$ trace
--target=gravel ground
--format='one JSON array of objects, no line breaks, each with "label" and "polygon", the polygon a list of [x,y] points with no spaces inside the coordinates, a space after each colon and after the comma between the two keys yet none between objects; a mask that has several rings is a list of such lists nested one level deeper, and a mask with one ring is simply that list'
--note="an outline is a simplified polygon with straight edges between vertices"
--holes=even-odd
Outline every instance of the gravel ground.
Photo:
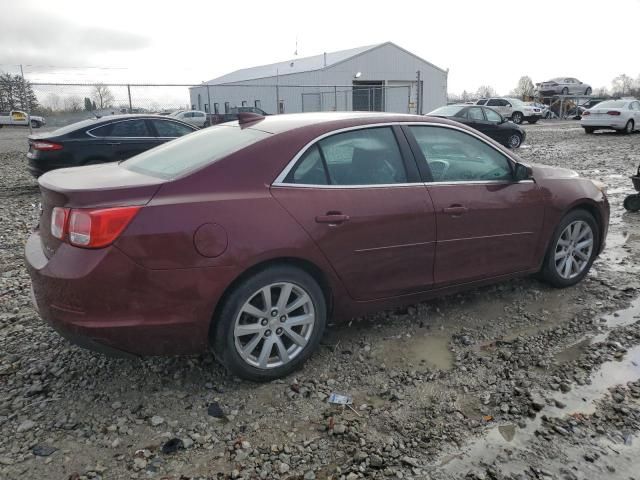
[{"label": "gravel ground", "polygon": [[[38,189],[25,170],[25,130],[4,128],[0,132],[0,479],[232,478],[295,479],[417,478],[448,479],[549,479],[640,478],[640,284],[637,273],[640,256],[640,214],[624,213],[621,200],[633,189],[628,178],[640,162],[640,135],[584,134],[575,122],[541,123],[528,127],[528,143],[519,152],[525,160],[570,168],[609,185],[612,216],[607,248],[586,280],[574,288],[559,291],[528,277],[397,310],[384,312],[330,328],[319,350],[301,371],[281,381],[258,385],[228,377],[210,355],[118,361],[71,346],[41,321],[29,303],[29,278],[23,265],[22,249],[38,215]],[[354,396],[354,409],[341,409],[327,403],[331,391]]]}]

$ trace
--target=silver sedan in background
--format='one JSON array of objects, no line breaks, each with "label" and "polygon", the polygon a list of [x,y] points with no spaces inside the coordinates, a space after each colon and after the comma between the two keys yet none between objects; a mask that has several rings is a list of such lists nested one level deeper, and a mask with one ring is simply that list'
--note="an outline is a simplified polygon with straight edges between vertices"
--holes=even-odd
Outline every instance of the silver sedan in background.
[{"label": "silver sedan in background", "polygon": [[540,96],[559,95],[591,95],[592,91],[591,86],[578,80],[578,79],[571,77],[559,77],[538,84],[538,92]]}]

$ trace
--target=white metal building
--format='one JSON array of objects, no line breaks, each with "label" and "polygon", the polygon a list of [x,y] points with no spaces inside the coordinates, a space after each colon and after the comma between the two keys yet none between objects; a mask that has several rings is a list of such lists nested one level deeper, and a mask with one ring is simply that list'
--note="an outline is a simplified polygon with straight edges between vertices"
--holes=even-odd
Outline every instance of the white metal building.
[{"label": "white metal building", "polygon": [[[222,113],[235,106],[256,106],[269,113],[294,113],[307,111],[358,110],[381,111],[404,113],[425,113],[446,104],[448,71],[441,69],[391,42],[290,60],[283,62],[238,70],[204,83],[200,86],[190,88],[190,98],[193,109]],[[419,74],[421,89],[417,87]]]}]

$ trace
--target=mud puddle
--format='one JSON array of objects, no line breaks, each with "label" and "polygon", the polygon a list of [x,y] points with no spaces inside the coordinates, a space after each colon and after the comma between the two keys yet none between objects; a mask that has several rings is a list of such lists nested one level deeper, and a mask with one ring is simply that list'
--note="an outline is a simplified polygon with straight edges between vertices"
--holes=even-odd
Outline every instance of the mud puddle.
[{"label": "mud puddle", "polygon": [[[628,349],[622,358],[605,362],[590,376],[590,383],[578,386],[566,393],[554,392],[544,392],[547,405],[538,413],[537,417],[522,428],[513,423],[503,423],[490,428],[484,436],[473,441],[462,451],[443,457],[438,465],[432,465],[433,470],[462,478],[473,468],[498,462],[502,473],[520,473],[529,468],[529,458],[531,451],[539,449],[538,431],[544,430],[543,418],[565,418],[569,416],[585,417],[594,414],[599,401],[606,397],[612,387],[637,381],[640,377],[640,344]],[[629,478],[629,473],[637,473],[637,459],[640,455],[640,438],[630,438],[622,442],[614,442],[601,436],[588,439],[589,446],[602,453],[603,462],[598,465],[588,464],[581,470],[587,476],[575,478],[599,478],[596,473],[602,474],[607,465],[615,465],[615,473],[607,469],[607,478]],[[564,363],[577,359],[589,344],[605,340],[610,329],[631,324],[640,319],[640,299],[635,299],[629,308],[604,317],[607,332],[593,338],[583,339],[556,355],[555,362]],[[563,453],[563,459],[557,458],[544,465],[546,470],[561,472],[566,468],[567,461],[585,464],[583,448],[569,446]]]},{"label": "mud puddle", "polygon": [[607,237],[605,249],[600,256],[599,263],[600,268],[605,268],[608,270],[616,272],[631,272],[640,271],[639,267],[631,261],[628,243],[631,237],[630,233],[626,231],[620,232],[610,232]]},{"label": "mud puddle", "polygon": [[430,333],[411,335],[404,334],[398,337],[388,338],[377,348],[371,354],[389,367],[410,367],[419,369],[419,367],[443,370],[449,370],[453,367],[454,357],[448,346],[452,337],[444,332]]}]

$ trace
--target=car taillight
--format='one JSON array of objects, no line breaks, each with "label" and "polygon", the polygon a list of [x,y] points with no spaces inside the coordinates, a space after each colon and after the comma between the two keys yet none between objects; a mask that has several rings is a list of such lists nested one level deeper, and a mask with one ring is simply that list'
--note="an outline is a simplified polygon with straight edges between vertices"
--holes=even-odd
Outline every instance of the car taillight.
[{"label": "car taillight", "polygon": [[142,207],[136,206],[130,207],[122,207],[99,209],[73,209],[70,211],[68,224],[68,233],[69,243],[75,246],[87,248],[99,248],[104,247],[114,242]]},{"label": "car taillight", "polygon": [[63,145],[51,142],[41,141],[35,141],[30,144],[34,150],[43,151],[54,151],[63,149]]},{"label": "car taillight", "polygon": [[614,116],[618,116],[622,113],[619,111],[608,111],[607,114],[610,115]]},{"label": "car taillight", "polygon": [[589,116],[591,113],[589,111],[585,111],[581,114],[584,116]]},{"label": "car taillight", "polygon": [[69,208],[56,207],[52,209],[51,224],[51,233],[53,237],[63,240],[67,232],[67,223],[69,212]]}]

